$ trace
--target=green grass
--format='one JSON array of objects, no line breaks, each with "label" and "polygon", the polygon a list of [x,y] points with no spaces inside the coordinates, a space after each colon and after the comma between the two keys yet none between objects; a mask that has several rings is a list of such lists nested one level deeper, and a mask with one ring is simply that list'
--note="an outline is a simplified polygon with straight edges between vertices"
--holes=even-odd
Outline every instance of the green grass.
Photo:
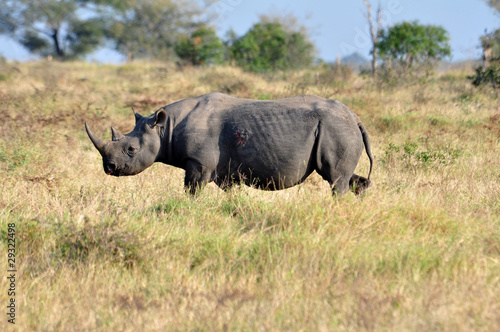
[{"label": "green grass", "polygon": [[[500,327],[500,172],[498,100],[489,90],[473,90],[466,78],[469,73],[447,72],[427,85],[381,89],[364,77],[353,75],[340,85],[315,85],[313,81],[300,81],[316,73],[294,73],[271,79],[228,67],[178,69],[168,65],[140,63],[123,66],[104,66],[82,63],[27,63],[9,75],[9,81],[0,81],[0,227],[1,269],[7,271],[7,223],[16,223],[17,305],[16,329],[23,330],[202,330],[263,330],[404,331],[408,330],[495,331]],[[369,132],[375,159],[372,188],[361,199],[350,193],[339,199],[332,199],[328,185],[316,174],[298,187],[278,192],[265,192],[241,186],[225,192],[211,184],[193,198],[183,192],[183,171],[159,164],[134,177],[116,178],[104,175],[101,158],[85,134],[83,122],[88,121],[97,135],[108,139],[111,124],[127,133],[135,125],[130,105],[145,116],[167,103],[204,93],[223,90],[239,97],[264,99],[289,96],[303,90],[341,100],[360,116]],[[7,279],[0,279],[0,303],[7,304]],[[366,176],[369,164],[363,155],[356,173]]]}]

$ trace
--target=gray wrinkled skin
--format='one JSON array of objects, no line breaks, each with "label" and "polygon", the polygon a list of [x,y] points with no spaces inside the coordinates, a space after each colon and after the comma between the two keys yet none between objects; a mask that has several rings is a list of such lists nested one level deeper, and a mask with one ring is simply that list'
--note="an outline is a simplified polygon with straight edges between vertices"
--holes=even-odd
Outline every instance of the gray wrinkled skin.
[{"label": "gray wrinkled skin", "polygon": [[[112,127],[112,141],[104,142],[95,136],[86,123],[87,134],[102,156],[105,174],[117,176],[136,175],[156,162],[160,162],[182,168],[186,171],[185,185],[191,194],[207,183],[213,181],[220,187],[224,189],[236,184],[242,183],[266,190],[277,190],[291,187],[304,181],[313,171],[317,171],[331,186],[334,195],[342,195],[350,188],[358,195],[370,186],[370,177],[373,161],[367,132],[358,117],[340,102],[310,95],[301,96],[279,100],[263,101],[237,98],[219,93],[212,93],[198,97],[182,100],[159,109],[147,118],[135,113],[136,123],[133,131],[125,135]],[[362,153],[365,148],[370,161],[370,170],[367,178],[356,175],[354,171]]]}]

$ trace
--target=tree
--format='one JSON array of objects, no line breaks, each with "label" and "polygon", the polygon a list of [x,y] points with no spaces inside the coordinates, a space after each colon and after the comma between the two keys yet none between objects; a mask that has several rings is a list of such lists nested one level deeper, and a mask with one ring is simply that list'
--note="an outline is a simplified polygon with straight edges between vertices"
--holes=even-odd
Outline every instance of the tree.
[{"label": "tree", "polygon": [[[479,86],[491,84],[494,89],[500,89],[500,29],[496,29],[495,31],[488,33],[486,30],[484,35],[480,37],[480,41],[483,52],[482,59],[482,65],[477,67],[475,75],[468,76],[474,86]],[[496,10],[498,15],[500,13],[500,0],[486,0],[487,4]]]},{"label": "tree", "polygon": [[500,0],[485,0],[489,6],[495,9],[499,12],[500,12]]},{"label": "tree", "polygon": [[[490,60],[493,59],[498,62],[500,55],[500,29],[498,29],[489,33],[485,30],[485,34],[480,37],[481,46],[483,50],[483,66],[484,68],[488,67]],[[497,14],[500,14],[500,0],[484,0],[488,5],[497,11]]]},{"label": "tree", "polygon": [[126,0],[120,3],[120,7],[114,6],[108,17],[107,37],[111,42],[114,49],[126,56],[129,62],[135,57],[147,57],[159,59],[167,59],[175,55],[174,49],[179,36],[191,34],[195,29],[204,23],[201,18],[201,10],[194,1],[154,0]]},{"label": "tree", "polygon": [[372,44],[373,46],[371,52],[372,56],[372,60],[371,64],[372,68],[372,74],[375,78],[376,74],[377,66],[378,51],[376,46],[377,44],[379,31],[382,29],[382,14],[380,2],[379,3],[376,16],[376,23],[374,23],[372,13],[371,4],[367,0],[363,0],[365,6],[367,10],[365,15],[369,24],[370,33],[371,37]]},{"label": "tree", "polygon": [[494,89],[500,88],[500,28],[492,32],[486,33],[480,37],[481,46],[483,50],[482,65],[477,67],[475,75],[470,76],[467,78],[471,79],[474,86],[478,86],[491,84]]},{"label": "tree", "polygon": [[302,33],[298,32],[289,32],[287,40],[287,48],[288,50],[285,55],[285,68],[294,70],[311,66],[313,62],[314,58],[314,46],[309,40],[308,36]]},{"label": "tree", "polygon": [[287,33],[287,51],[285,57],[285,63],[286,69],[297,69],[310,66],[314,59],[315,49],[313,43],[310,41],[308,28],[300,22],[292,13],[277,15],[279,14],[261,15],[259,19],[260,23],[267,24],[267,23],[280,24],[282,29]]},{"label": "tree", "polygon": [[86,2],[90,3],[90,1],[67,0],[0,0],[0,33],[6,34],[21,44],[30,52],[44,56],[52,55],[60,59],[80,57],[91,52],[103,42],[103,32],[100,18],[91,15],[86,20],[77,15],[78,10],[84,8]]},{"label": "tree", "polygon": [[208,63],[220,63],[223,57],[224,47],[221,41],[212,28],[201,27],[192,33],[190,37],[184,36],[180,37],[175,47],[175,52],[179,57],[193,65],[202,65]]},{"label": "tree", "polygon": [[428,64],[432,65],[435,61],[451,56],[451,49],[448,41],[450,39],[446,30],[440,26],[428,25],[421,25],[416,21],[413,22],[404,22],[380,31],[376,47],[380,54],[384,62],[397,62],[406,71],[410,69],[416,64]]},{"label": "tree", "polygon": [[298,31],[288,31],[284,29],[281,23],[275,22],[269,22],[267,23],[257,23],[243,36],[235,40],[231,46],[230,53],[237,65],[242,67],[246,70],[258,72],[295,69],[306,67],[311,65],[313,58],[314,47],[306,35]]},{"label": "tree", "polygon": [[480,37],[481,46],[483,50],[483,61],[482,66],[485,68],[489,66],[491,60],[498,60],[500,57],[500,28],[490,33],[486,33]]}]

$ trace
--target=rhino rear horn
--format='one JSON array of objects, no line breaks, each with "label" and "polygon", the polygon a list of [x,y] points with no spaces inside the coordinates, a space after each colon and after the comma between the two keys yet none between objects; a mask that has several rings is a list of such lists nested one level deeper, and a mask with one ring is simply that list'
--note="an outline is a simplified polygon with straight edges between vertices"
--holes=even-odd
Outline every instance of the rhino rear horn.
[{"label": "rhino rear horn", "polygon": [[131,108],[133,112],[135,117],[136,123],[137,124],[142,117],[142,115],[141,115],[135,111],[133,107],[131,107]]},{"label": "rhino rear horn", "polygon": [[103,150],[105,143],[104,141],[103,141],[93,134],[88,125],[87,122],[85,122],[85,126],[87,134],[97,150],[101,153],[101,155],[103,154]]},{"label": "rhino rear horn", "polygon": [[113,127],[111,127],[112,139],[112,141],[117,141],[125,137],[120,131]]}]

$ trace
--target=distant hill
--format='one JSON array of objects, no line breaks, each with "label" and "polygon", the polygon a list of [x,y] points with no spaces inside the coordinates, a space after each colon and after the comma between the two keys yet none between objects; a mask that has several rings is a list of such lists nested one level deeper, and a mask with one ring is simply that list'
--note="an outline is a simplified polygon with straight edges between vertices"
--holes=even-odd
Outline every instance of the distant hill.
[{"label": "distant hill", "polygon": [[470,60],[450,61],[440,61],[436,67],[436,71],[440,72],[452,70],[461,70],[465,71],[474,72],[474,69],[482,65],[482,61],[478,59],[468,59]]},{"label": "distant hill", "polygon": [[369,60],[360,54],[356,52],[355,52],[351,54],[343,57],[341,59],[341,63],[343,64],[347,64],[360,66],[364,65],[369,64]]},{"label": "distant hill", "polygon": [[370,67],[370,61],[358,52],[355,52],[351,54],[341,58],[341,64],[349,66],[356,70],[366,69]]}]

